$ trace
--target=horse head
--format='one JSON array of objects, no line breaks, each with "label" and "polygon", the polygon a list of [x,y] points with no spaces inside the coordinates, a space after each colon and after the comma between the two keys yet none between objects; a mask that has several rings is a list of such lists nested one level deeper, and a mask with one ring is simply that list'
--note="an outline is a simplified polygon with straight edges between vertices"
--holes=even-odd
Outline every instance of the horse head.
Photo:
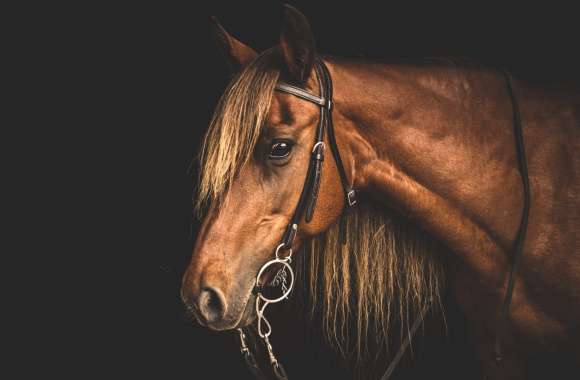
[{"label": "horse head", "polygon": [[[222,330],[243,327],[255,319],[255,296],[254,288],[258,271],[273,255],[297,206],[310,162],[320,111],[318,106],[286,93],[275,91],[275,85],[281,81],[294,84],[312,93],[318,93],[319,79],[313,69],[316,57],[313,37],[306,18],[294,8],[285,6],[284,23],[279,45],[259,55],[252,49],[228,34],[217,21],[213,20],[216,39],[229,62],[238,72],[224,93],[216,110],[201,153],[201,172],[198,197],[198,208],[207,210],[194,248],[191,262],[184,276],[181,293],[184,302],[201,324],[216,330]],[[315,213],[307,224],[302,219],[292,247],[295,251],[305,239],[321,233],[340,217],[344,204],[344,195],[333,155],[327,154],[321,168],[324,173],[320,180]]]}]

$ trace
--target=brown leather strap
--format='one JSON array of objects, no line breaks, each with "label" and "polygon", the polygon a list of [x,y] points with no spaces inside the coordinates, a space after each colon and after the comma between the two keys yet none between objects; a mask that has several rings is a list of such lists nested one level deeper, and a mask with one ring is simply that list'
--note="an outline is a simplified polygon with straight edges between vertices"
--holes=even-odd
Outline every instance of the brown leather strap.
[{"label": "brown leather strap", "polygon": [[345,195],[345,210],[342,214],[340,222],[342,241],[345,242],[344,233],[344,218],[346,211],[356,204],[356,193],[350,186],[336,142],[332,120],[332,81],[327,67],[321,59],[316,59],[315,70],[319,87],[319,96],[303,89],[290,84],[281,82],[276,85],[276,90],[296,96],[304,100],[312,102],[320,107],[320,115],[310,162],[301,194],[297,206],[284,234],[282,241],[286,247],[290,248],[296,235],[298,226],[303,216],[307,223],[311,221],[315,211],[321,180],[325,146],[324,135],[326,130],[331,151],[335,160]]},{"label": "brown leather strap", "polygon": [[518,166],[522,181],[524,202],[522,215],[519,228],[516,237],[512,255],[508,283],[502,305],[501,312],[494,343],[495,359],[498,364],[503,360],[503,354],[501,340],[507,329],[509,314],[509,309],[512,299],[516,273],[519,262],[522,255],[527,229],[531,202],[531,195],[523,135],[521,116],[516,96],[514,90],[511,75],[505,71],[501,71],[505,78],[508,93],[512,104],[514,134],[515,138]]},{"label": "brown leather strap", "polygon": [[426,314],[430,307],[425,307],[416,319],[400,347],[398,351],[384,373],[380,380],[388,380],[392,374],[403,357],[406,351],[411,344],[413,337],[423,321]]}]

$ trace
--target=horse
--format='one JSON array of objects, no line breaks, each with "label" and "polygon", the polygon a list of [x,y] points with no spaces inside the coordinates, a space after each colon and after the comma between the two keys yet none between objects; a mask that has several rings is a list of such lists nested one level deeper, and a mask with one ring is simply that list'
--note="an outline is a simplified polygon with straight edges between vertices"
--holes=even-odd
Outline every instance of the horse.
[{"label": "horse", "polygon": [[[281,83],[289,83],[310,93],[319,93],[322,80],[315,67],[320,59],[333,83],[332,108],[335,144],[341,155],[327,155],[321,164],[315,213],[301,218],[292,238],[295,268],[301,271],[314,308],[321,313],[322,325],[329,342],[342,353],[351,350],[364,357],[369,338],[379,344],[388,341],[395,325],[408,330],[414,317],[427,309],[436,311],[442,289],[449,289],[464,314],[485,379],[528,379],[533,363],[549,354],[580,361],[580,157],[580,90],[572,88],[549,88],[513,78],[507,86],[505,77],[496,69],[438,62],[400,63],[318,56],[309,22],[301,12],[286,4],[279,44],[259,54],[230,34],[214,19],[212,33],[236,74],[219,101],[202,148],[196,206],[203,220],[182,284],[181,299],[201,325],[219,331],[243,328],[262,318],[257,305],[256,273],[277,254],[299,200],[321,115],[318,105],[279,89]],[[511,94],[517,100],[529,181],[529,200],[523,190]],[[502,318],[502,303],[510,285],[512,254],[525,215],[529,220],[512,286],[511,303]],[[343,186],[357,190],[357,205],[344,212],[350,200],[344,196]],[[495,360],[498,330],[502,341],[501,361]],[[320,142],[332,145],[327,133]],[[355,334],[348,334],[350,324],[355,326]]]}]

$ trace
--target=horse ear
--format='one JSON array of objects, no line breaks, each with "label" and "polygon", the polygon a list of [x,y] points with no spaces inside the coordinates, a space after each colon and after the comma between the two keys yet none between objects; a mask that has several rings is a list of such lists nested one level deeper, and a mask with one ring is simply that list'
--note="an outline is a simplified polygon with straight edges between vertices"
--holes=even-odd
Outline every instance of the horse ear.
[{"label": "horse ear", "polygon": [[212,32],[216,43],[228,62],[231,68],[235,71],[239,70],[257,57],[257,52],[230,35],[223,27],[216,18],[212,16],[211,18]]},{"label": "horse ear", "polygon": [[310,26],[305,16],[295,8],[287,4],[284,4],[283,11],[283,26],[280,41],[280,49],[288,71],[292,80],[302,84],[307,80],[311,73],[315,58],[315,43]]}]

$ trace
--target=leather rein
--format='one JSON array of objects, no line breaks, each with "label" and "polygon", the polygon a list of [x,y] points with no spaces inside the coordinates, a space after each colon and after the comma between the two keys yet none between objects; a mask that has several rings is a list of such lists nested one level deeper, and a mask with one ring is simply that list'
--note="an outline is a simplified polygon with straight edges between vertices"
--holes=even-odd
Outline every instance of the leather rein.
[{"label": "leather rein", "polygon": [[[300,197],[292,217],[275,252],[275,258],[264,264],[257,274],[254,292],[256,296],[256,311],[258,318],[258,335],[264,340],[273,372],[277,380],[289,380],[283,366],[276,358],[269,340],[272,329],[264,314],[267,306],[287,299],[293,289],[294,275],[291,265],[292,247],[302,217],[307,224],[312,220],[320,188],[320,184],[326,144],[324,140],[326,130],[329,145],[339,173],[345,197],[345,205],[339,221],[340,235],[342,244],[346,244],[346,214],[357,204],[357,192],[350,184],[337,146],[332,119],[333,99],[332,81],[327,67],[321,59],[316,59],[314,68],[318,79],[319,96],[291,84],[280,82],[276,85],[275,90],[293,95],[320,107],[320,114],[309,165]],[[494,347],[496,363],[499,365],[503,358],[501,339],[506,329],[515,280],[515,276],[527,229],[530,204],[530,191],[520,113],[510,74],[503,71],[512,106],[514,131],[519,170],[522,178],[524,193],[524,206],[521,220],[514,246],[507,287],[501,309],[498,328]],[[419,314],[381,379],[385,380],[389,378],[404,355],[428,310],[426,307]],[[257,379],[266,380],[267,376],[263,373],[247,343],[248,336],[243,329],[238,329],[242,354],[250,370]],[[264,295],[264,286],[281,286],[282,296],[271,298]],[[273,269],[277,266],[279,268],[273,280],[269,283],[263,280],[268,269]]]}]

